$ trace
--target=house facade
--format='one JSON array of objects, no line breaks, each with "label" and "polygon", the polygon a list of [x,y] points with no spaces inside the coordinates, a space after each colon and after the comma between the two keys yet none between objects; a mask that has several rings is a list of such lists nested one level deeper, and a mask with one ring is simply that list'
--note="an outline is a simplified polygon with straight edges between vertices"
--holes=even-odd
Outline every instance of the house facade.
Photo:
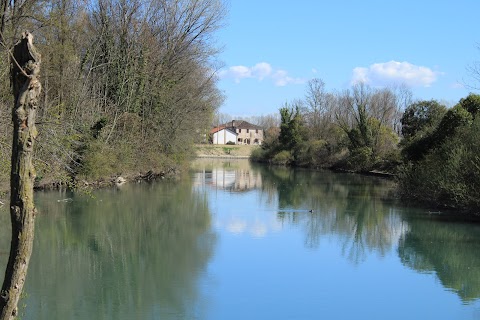
[{"label": "house facade", "polygon": [[233,144],[231,143],[236,144],[238,134],[234,131],[229,128],[222,127],[218,127],[211,130],[213,144],[221,144],[223,145],[229,143]]},{"label": "house facade", "polygon": [[[252,124],[246,121],[240,120],[232,120],[232,121],[212,129],[211,132],[213,135],[213,144],[225,144],[233,138],[233,133],[235,136],[235,140],[232,140],[238,145],[261,145],[264,140],[264,132],[263,128]],[[222,133],[224,138],[222,140]]]}]

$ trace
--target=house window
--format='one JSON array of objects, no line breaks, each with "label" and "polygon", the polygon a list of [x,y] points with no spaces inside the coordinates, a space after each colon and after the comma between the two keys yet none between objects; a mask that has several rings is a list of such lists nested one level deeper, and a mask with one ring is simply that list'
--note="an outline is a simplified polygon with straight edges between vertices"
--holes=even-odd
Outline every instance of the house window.
[{"label": "house window", "polygon": [[256,129],[255,132],[256,133],[258,134],[258,129]]},{"label": "house window", "polygon": [[249,133],[249,129],[247,129],[247,133]]},{"label": "house window", "polygon": [[238,132],[241,133],[241,129],[238,129]]}]

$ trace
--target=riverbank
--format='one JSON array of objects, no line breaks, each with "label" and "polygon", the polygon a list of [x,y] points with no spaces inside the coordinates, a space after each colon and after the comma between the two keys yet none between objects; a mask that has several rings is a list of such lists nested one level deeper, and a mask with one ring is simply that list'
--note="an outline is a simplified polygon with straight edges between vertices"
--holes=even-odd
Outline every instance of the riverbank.
[{"label": "riverbank", "polygon": [[248,145],[224,145],[202,144],[196,144],[195,149],[196,157],[201,158],[224,158],[249,159],[253,151],[261,147],[260,146]]},{"label": "riverbank", "polygon": [[184,170],[180,167],[171,167],[163,170],[150,170],[146,172],[133,172],[121,174],[115,176],[105,177],[93,180],[83,178],[79,178],[72,182],[47,181],[43,181],[35,184],[34,190],[45,190],[68,189],[78,190],[87,189],[96,189],[121,185],[127,182],[132,182],[139,183],[145,181],[152,181],[158,179],[172,178],[179,175]]},{"label": "riverbank", "polygon": [[[107,176],[91,179],[83,177],[76,177],[74,181],[60,181],[48,177],[44,177],[35,183],[35,190],[75,189],[94,189],[114,186],[120,184],[127,182],[133,182],[137,183],[143,181],[149,181],[157,179],[171,178],[179,175],[185,168],[181,165],[174,165],[170,164],[168,167],[154,168],[150,170],[140,171],[122,172],[117,175]],[[249,159],[252,152],[260,146],[248,145],[213,145],[199,144],[194,147],[195,157],[202,158]],[[6,179],[0,186],[0,201],[6,200],[9,196],[9,184]]]}]

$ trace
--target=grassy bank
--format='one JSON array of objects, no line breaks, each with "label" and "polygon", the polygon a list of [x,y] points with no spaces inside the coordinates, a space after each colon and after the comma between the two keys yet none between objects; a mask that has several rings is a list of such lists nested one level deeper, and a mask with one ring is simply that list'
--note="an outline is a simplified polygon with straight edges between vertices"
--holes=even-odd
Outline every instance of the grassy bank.
[{"label": "grassy bank", "polygon": [[259,146],[245,145],[224,145],[202,144],[197,144],[195,147],[196,157],[202,157],[237,158],[250,158],[253,151],[260,148]]}]

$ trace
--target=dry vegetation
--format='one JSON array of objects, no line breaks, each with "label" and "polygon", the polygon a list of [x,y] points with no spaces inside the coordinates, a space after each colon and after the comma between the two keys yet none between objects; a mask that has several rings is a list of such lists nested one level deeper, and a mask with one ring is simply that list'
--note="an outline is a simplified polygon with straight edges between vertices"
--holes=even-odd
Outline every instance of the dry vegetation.
[{"label": "dry vegetation", "polygon": [[33,33],[37,47],[42,56],[41,82],[44,89],[38,112],[38,140],[34,158],[37,171],[37,183],[54,182],[72,183],[80,179],[95,179],[133,172],[146,172],[153,169],[160,170],[180,165],[192,155],[193,146],[200,132],[209,128],[213,115],[222,102],[222,95],[216,86],[218,65],[215,33],[222,26],[226,8],[222,0],[96,0],[87,3],[80,0],[18,0],[1,2],[0,34],[2,58],[0,64],[0,187],[8,183],[11,148],[11,118],[12,98],[9,83],[9,51],[23,30],[29,30]]},{"label": "dry vegetation", "polygon": [[259,146],[247,145],[213,145],[197,144],[195,148],[196,153],[197,157],[224,157],[245,158],[249,158],[253,150],[259,149]]}]

